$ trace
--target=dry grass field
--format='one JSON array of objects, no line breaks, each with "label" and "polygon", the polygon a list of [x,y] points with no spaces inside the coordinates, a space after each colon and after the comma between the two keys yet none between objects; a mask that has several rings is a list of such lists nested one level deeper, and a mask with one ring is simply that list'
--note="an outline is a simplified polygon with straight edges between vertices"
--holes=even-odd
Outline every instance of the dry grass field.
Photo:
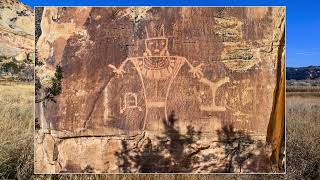
[{"label": "dry grass field", "polygon": [[304,94],[303,93],[292,95],[294,94],[287,94],[287,102],[286,106],[287,114],[286,118],[287,126],[287,170],[289,173],[289,179],[320,179],[320,136],[319,138],[320,130],[320,90],[317,96]]},{"label": "dry grass field", "polygon": [[22,83],[2,83],[0,86],[0,179],[4,178],[4,179],[20,177],[20,178],[24,176],[24,174],[28,174],[33,171],[33,152],[32,148],[33,140],[32,136],[33,134],[33,128],[34,86],[30,84]]},{"label": "dry grass field", "polygon": [[320,121],[320,96],[297,94],[287,94],[286,108],[287,136],[287,174],[271,175],[177,175],[130,175],[38,175],[33,175],[33,150],[32,146],[33,118],[33,86],[24,84],[16,84],[14,85],[0,85],[0,139],[0,179],[4,178],[29,179],[73,179],[77,180],[88,179],[148,179],[170,179],[174,180],[179,179],[199,179],[203,180],[216,179],[319,179],[320,155],[320,141],[319,137]]}]

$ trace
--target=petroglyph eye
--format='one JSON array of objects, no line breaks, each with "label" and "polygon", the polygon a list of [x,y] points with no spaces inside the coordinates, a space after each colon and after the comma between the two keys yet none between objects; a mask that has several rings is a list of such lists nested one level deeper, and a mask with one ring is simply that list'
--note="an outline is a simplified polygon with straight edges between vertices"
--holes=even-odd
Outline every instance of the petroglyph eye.
[{"label": "petroglyph eye", "polygon": [[167,44],[167,40],[165,39],[150,39],[149,41],[148,39],[146,45],[149,50],[153,50],[155,49],[162,50],[166,48]]},{"label": "petroglyph eye", "polygon": [[155,49],[157,49],[157,45],[155,40],[151,40],[147,41],[147,42],[146,46],[147,44],[147,49],[151,50],[152,51]]}]

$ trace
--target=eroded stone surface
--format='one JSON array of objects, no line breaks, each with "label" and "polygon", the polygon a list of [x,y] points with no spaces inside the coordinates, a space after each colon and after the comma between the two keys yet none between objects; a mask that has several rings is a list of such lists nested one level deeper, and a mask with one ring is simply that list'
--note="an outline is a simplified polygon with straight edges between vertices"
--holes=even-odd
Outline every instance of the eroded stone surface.
[{"label": "eroded stone surface", "polygon": [[5,0],[0,2],[0,6],[1,10],[0,11],[0,52],[1,56],[8,57],[6,58],[18,56],[22,52],[28,53],[34,51],[34,14],[30,8],[16,1]]},{"label": "eroded stone surface", "polygon": [[[0,80],[11,80],[13,79],[27,81],[33,81],[34,64],[35,60],[34,57],[32,59],[32,54],[34,54],[34,14],[32,9],[15,0],[2,0],[0,3],[0,69]],[[10,65],[12,66],[10,70]]]},{"label": "eroded stone surface", "polygon": [[[119,157],[115,155],[123,149],[122,139],[131,144],[136,144],[138,136],[146,133],[143,139],[150,138],[153,143],[158,141],[156,137],[166,132],[168,128],[164,122],[169,122],[172,116],[177,119],[174,127],[184,134],[192,127],[202,133],[201,139],[195,142],[198,148],[210,146],[198,152],[200,159],[205,157],[206,151],[215,155],[216,164],[206,164],[202,162],[190,172],[227,172],[226,165],[236,159],[225,160],[227,144],[218,144],[226,139],[221,140],[218,132],[225,127],[233,126],[236,133],[241,132],[252,137],[254,149],[245,149],[252,154],[244,164],[232,167],[233,172],[265,172],[271,170],[267,165],[266,150],[263,144],[271,111],[275,79],[275,56],[280,40],[276,35],[280,31],[279,24],[284,23],[284,9],[279,7],[269,8],[229,8],[44,8],[41,25],[42,33],[37,45],[39,56],[44,65],[37,67],[37,75],[44,86],[50,84],[48,80],[54,75],[56,65],[61,65],[63,70],[62,93],[56,97],[57,103],[47,102],[45,106],[37,103],[39,117],[51,131],[56,143],[57,157],[55,161],[59,168],[54,172],[124,172],[123,168],[115,162]],[[186,149],[191,148],[193,144],[187,144]],[[142,168],[135,167],[138,173]]]}]

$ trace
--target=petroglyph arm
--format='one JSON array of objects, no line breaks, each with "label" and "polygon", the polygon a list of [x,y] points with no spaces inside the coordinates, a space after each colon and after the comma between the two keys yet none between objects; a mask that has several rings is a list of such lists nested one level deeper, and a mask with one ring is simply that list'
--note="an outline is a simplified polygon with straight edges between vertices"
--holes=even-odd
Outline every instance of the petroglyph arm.
[{"label": "petroglyph arm", "polygon": [[124,67],[126,64],[128,62],[134,59],[132,58],[127,58],[127,59],[123,61],[119,67],[118,69],[116,66],[115,66],[111,64],[108,65],[108,68],[109,66],[112,70],[113,68],[113,72],[116,73],[117,76],[123,77],[123,73],[124,74],[126,73],[124,69]]},{"label": "petroglyph arm", "polygon": [[205,64],[201,63],[197,66],[195,68],[187,59],[183,57],[183,59],[188,65],[190,69],[189,72],[194,76],[192,77],[197,78],[199,79],[203,77],[204,75],[202,71],[202,66]]},{"label": "petroglyph arm", "polygon": [[218,87],[228,82],[230,82],[230,78],[229,77],[225,77],[217,81],[212,82],[206,78],[201,78],[200,81],[201,82],[211,87]]}]

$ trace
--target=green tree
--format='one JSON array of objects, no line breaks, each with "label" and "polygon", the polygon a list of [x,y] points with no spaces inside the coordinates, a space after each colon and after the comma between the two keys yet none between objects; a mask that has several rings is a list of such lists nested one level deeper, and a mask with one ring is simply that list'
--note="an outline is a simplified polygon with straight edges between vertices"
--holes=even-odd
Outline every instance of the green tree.
[{"label": "green tree", "polygon": [[62,93],[62,86],[61,82],[63,78],[63,71],[61,66],[57,64],[56,69],[54,76],[51,80],[52,81],[52,85],[51,86],[44,89],[43,90],[44,94],[42,97],[41,92],[40,94],[42,86],[40,81],[37,77],[35,81],[36,95],[40,98],[36,98],[36,103],[39,103],[43,101],[51,101],[56,102],[55,97]]}]

